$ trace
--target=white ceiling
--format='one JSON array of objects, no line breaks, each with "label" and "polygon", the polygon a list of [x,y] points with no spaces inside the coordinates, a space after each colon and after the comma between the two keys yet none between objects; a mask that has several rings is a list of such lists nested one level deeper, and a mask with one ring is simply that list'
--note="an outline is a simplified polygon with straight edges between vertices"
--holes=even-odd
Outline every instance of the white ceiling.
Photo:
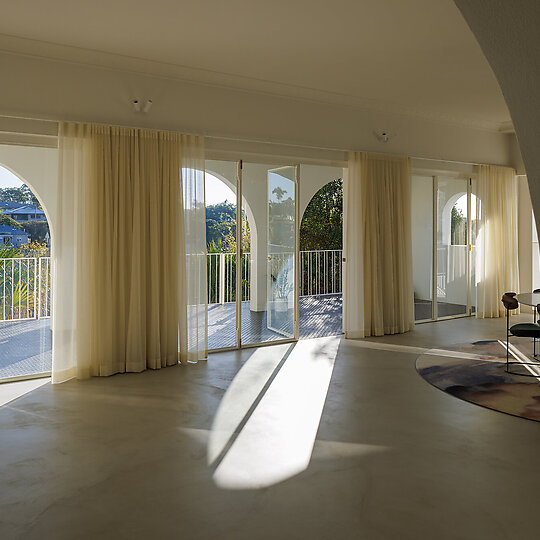
[{"label": "white ceiling", "polygon": [[510,121],[510,116],[496,80],[474,37],[451,0],[202,0],[94,0],[86,2],[70,0],[20,0],[3,3],[0,30],[2,34],[157,62],[191,69],[189,78],[224,83],[241,88],[320,99],[331,102],[393,111],[496,129],[499,125]]}]

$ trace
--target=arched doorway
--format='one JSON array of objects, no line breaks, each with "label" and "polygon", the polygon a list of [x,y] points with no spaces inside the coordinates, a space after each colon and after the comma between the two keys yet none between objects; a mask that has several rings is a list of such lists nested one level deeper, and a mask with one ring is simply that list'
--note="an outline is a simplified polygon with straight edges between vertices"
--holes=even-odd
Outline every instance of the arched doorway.
[{"label": "arched doorway", "polygon": [[8,167],[0,164],[0,380],[34,377],[50,373],[52,358],[52,344],[50,327],[51,307],[51,231],[46,211],[39,197],[28,183]]},{"label": "arched doorway", "polygon": [[313,195],[304,212],[300,228],[300,267],[301,275],[299,309],[300,313],[300,339],[342,334],[342,260],[343,238],[343,183],[341,177],[328,182]]}]

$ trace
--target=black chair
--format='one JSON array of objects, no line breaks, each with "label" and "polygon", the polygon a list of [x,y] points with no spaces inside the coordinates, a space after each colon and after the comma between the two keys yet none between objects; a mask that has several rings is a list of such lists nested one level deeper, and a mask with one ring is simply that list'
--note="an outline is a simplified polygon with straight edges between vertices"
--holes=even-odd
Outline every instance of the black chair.
[{"label": "black chair", "polygon": [[[510,361],[509,344],[510,336],[533,338],[534,342],[540,338],[540,324],[536,322],[532,323],[520,323],[510,326],[510,311],[519,308],[519,302],[515,297],[517,293],[510,292],[503,294],[502,302],[506,310],[507,325],[506,338],[506,371],[509,373],[522,376],[539,377],[531,373],[517,373],[510,370],[510,365],[527,365],[540,366],[540,362],[533,360],[529,362],[515,361]],[[536,309],[540,312],[540,303]],[[532,358],[536,357],[535,350]]]}]

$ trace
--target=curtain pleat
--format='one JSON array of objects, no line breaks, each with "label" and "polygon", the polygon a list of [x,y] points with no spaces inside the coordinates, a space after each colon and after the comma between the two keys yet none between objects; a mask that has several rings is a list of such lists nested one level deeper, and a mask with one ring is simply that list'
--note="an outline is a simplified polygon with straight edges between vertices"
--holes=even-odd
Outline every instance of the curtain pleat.
[{"label": "curtain pleat", "polygon": [[184,210],[183,217],[186,259],[184,280],[186,284],[183,302],[187,309],[182,312],[180,339],[182,362],[197,361],[207,357],[208,340],[207,324],[207,286],[206,225],[206,214],[204,188],[205,184],[204,169],[204,150],[197,137],[189,136],[184,136],[183,141],[185,150],[181,168]]},{"label": "curtain pleat", "polygon": [[410,167],[408,159],[362,153],[350,153],[346,186],[346,220],[345,324],[347,337],[363,337],[406,332],[414,328],[414,306],[412,276],[412,254],[410,208]]},{"label": "curtain pleat", "polygon": [[[55,293],[53,315],[53,382],[60,382],[73,377],[105,376],[124,372],[138,372],[148,368],[155,369],[175,364],[180,360],[197,360],[207,356],[204,338],[191,345],[189,334],[192,325],[203,326],[196,331],[206,338],[206,320],[191,316],[190,304],[203,305],[206,317],[206,283],[205,272],[195,293],[188,292],[192,253],[186,252],[187,246],[201,248],[185,240],[185,232],[194,231],[204,238],[205,221],[184,208],[184,194],[193,190],[191,184],[204,174],[204,150],[201,138],[172,133],[114,127],[62,123],[60,129],[58,218],[54,259]],[[201,190],[196,191],[198,203],[204,205],[204,182]],[[188,167],[197,167],[198,171],[184,172]]]},{"label": "curtain pleat", "polygon": [[514,169],[503,167],[480,165],[478,171],[476,201],[477,205],[476,272],[476,318],[487,318],[505,316],[505,310],[500,299],[505,292],[519,292],[518,233],[518,201],[516,173]]}]

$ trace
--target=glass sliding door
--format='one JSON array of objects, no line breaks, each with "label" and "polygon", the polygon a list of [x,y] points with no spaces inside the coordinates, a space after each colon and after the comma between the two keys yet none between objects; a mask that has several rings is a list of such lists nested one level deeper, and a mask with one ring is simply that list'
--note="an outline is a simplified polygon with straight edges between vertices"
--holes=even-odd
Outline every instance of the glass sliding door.
[{"label": "glass sliding door", "polygon": [[295,314],[296,266],[295,262],[296,254],[296,214],[295,210],[296,190],[296,167],[289,166],[271,170],[267,174],[267,317],[267,329],[286,338],[294,338],[295,332]]},{"label": "glass sliding door", "polygon": [[476,237],[478,228],[477,227],[477,219],[480,213],[480,200],[475,196],[476,188],[476,179],[469,179],[470,206],[469,215],[469,257],[470,279],[470,313],[473,314],[476,312],[476,282]]},{"label": "glass sliding door", "polygon": [[296,338],[298,294],[296,273],[297,269],[296,257],[297,245],[297,182],[298,170],[297,166],[277,167],[269,165],[244,162],[242,166],[242,200],[243,212],[253,223],[249,231],[249,261],[244,261],[243,286],[248,292],[249,298],[242,301],[241,314],[241,345],[246,346]]},{"label": "glass sliding door", "polygon": [[454,178],[439,176],[412,175],[411,180],[411,214],[413,261],[413,275],[415,306],[415,320],[419,322],[468,315],[474,312],[476,303],[475,252],[477,200],[473,193],[473,181],[469,178]]},{"label": "glass sliding door", "polygon": [[437,236],[436,249],[437,287],[436,291],[437,309],[436,316],[440,318],[451,316],[468,314],[468,279],[469,274],[468,253],[468,179],[436,177],[437,187]]},{"label": "glass sliding door", "polygon": [[419,176],[413,175],[411,179],[411,206],[412,236],[413,272],[415,315],[415,321],[429,320],[433,318],[433,208],[433,176]]}]

